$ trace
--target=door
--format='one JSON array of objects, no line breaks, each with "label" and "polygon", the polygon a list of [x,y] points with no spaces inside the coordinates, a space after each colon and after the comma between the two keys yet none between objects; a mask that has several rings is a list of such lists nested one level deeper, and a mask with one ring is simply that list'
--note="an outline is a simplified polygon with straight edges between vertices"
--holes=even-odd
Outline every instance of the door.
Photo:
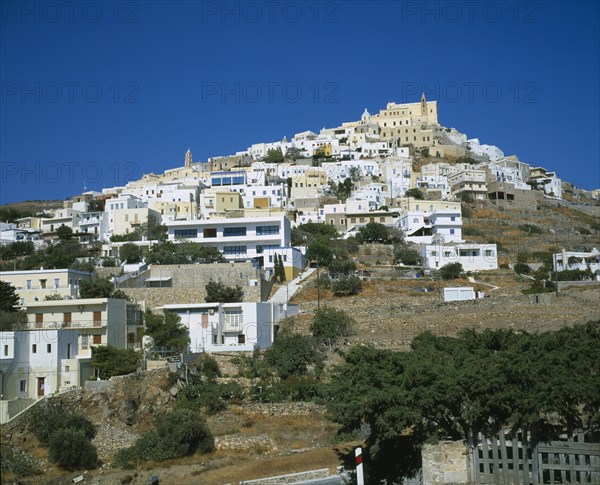
[{"label": "door", "polygon": [[99,311],[94,311],[93,314],[93,326],[97,327],[101,326],[101,312]]},{"label": "door", "polygon": [[41,313],[39,313],[35,315],[35,327],[38,328],[43,328],[43,316],[45,316]]},{"label": "door", "polygon": [[37,397],[42,397],[44,396],[45,386],[45,378],[43,377],[38,377],[37,380]]}]

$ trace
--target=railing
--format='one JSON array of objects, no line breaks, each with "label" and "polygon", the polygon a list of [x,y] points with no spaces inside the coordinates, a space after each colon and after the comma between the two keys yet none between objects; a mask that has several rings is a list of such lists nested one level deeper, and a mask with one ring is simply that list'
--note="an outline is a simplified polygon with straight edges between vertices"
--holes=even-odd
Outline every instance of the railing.
[{"label": "railing", "polygon": [[55,321],[33,322],[28,322],[28,329],[62,329],[85,328],[99,328],[105,326],[107,326],[108,322],[107,320],[85,320],[81,321],[73,321],[69,322],[65,321]]}]

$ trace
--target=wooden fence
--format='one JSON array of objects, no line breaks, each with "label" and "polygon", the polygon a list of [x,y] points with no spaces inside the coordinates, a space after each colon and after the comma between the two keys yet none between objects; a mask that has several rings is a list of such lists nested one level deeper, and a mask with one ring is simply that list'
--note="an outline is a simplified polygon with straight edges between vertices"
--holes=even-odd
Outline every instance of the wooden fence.
[{"label": "wooden fence", "polygon": [[579,432],[567,437],[554,439],[540,438],[528,431],[518,431],[513,433],[501,431],[499,433],[486,436],[481,434],[469,437],[470,457],[469,461],[471,482],[480,485],[518,485],[590,484],[595,485],[600,484],[600,440],[590,432]]}]

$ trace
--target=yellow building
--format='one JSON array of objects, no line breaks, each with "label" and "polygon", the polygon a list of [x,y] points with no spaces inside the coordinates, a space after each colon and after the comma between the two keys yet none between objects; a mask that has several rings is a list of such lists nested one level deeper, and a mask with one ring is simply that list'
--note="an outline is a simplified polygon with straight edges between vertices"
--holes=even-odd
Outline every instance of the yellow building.
[{"label": "yellow building", "polygon": [[30,270],[10,271],[0,272],[0,280],[7,282],[16,288],[16,292],[20,299],[20,305],[26,305],[38,301],[43,301],[48,295],[59,295],[64,299],[73,299],[78,298],[80,282],[83,280],[88,280],[92,278],[92,273],[69,269],[40,269],[38,270]]},{"label": "yellow building", "polygon": [[379,124],[380,130],[381,141],[396,140],[402,145],[412,145],[416,147],[429,147],[435,144],[434,139],[432,125],[438,125],[437,101],[427,101],[423,93],[420,103],[397,104],[392,102],[387,104],[385,109],[380,110],[379,114],[373,116],[371,120]]},{"label": "yellow building", "polygon": [[152,209],[146,208],[132,208],[128,209],[119,209],[114,212],[114,225],[113,234],[118,235],[128,234],[141,227],[142,224],[155,225],[159,225],[161,222],[161,218],[160,213]]}]

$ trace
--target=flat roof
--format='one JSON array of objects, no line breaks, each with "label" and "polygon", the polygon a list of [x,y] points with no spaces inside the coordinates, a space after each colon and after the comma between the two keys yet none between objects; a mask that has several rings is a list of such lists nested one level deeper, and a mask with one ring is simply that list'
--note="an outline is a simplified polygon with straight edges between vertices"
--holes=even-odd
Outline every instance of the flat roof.
[{"label": "flat roof", "polygon": [[79,274],[81,275],[92,276],[92,273],[79,270],[65,268],[63,269],[51,269],[29,270],[2,271],[0,271],[0,275],[7,275],[5,276],[24,274],[40,274],[57,273],[66,272]]}]

